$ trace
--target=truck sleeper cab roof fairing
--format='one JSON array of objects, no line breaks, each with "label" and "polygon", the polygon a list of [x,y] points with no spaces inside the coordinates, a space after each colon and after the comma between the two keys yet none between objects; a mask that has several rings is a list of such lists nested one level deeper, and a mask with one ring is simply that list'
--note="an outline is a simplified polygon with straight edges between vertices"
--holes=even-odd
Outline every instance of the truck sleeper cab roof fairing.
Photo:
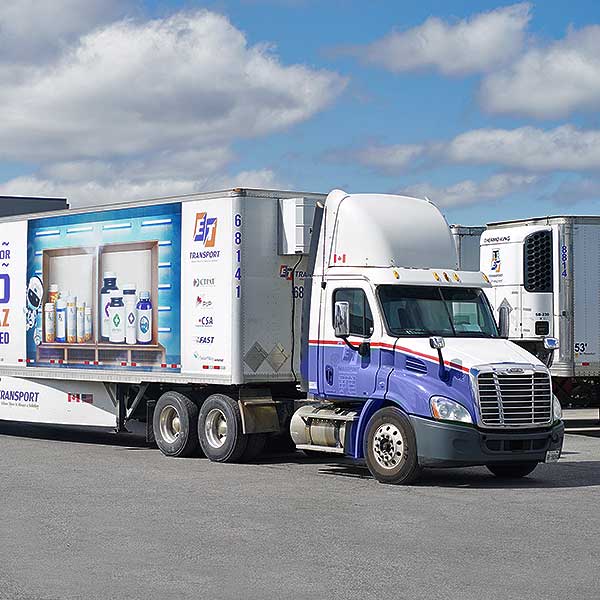
[{"label": "truck sleeper cab roof fairing", "polygon": [[316,274],[322,274],[324,269],[338,266],[355,268],[366,267],[407,267],[419,269],[437,268],[442,269],[458,269],[458,262],[456,250],[447,222],[437,207],[428,200],[397,195],[375,194],[348,194],[341,190],[334,190],[327,197],[323,219],[319,252],[315,262]]}]

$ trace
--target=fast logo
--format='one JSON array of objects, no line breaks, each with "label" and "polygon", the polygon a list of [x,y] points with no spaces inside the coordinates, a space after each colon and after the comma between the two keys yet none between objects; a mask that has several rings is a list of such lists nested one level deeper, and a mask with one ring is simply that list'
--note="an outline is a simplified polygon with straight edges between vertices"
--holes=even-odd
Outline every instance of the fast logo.
[{"label": "fast logo", "polygon": [[218,219],[216,217],[210,218],[206,212],[201,212],[196,214],[196,218],[194,232],[194,242],[202,242],[205,247],[210,248],[215,246]]}]

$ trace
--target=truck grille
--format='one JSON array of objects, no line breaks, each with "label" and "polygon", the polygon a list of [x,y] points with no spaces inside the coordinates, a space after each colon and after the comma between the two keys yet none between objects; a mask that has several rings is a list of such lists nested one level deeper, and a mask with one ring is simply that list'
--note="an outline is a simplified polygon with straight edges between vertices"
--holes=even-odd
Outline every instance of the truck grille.
[{"label": "truck grille", "polygon": [[551,422],[553,413],[551,384],[549,375],[545,373],[508,374],[493,372],[485,372],[478,375],[478,384],[481,424],[489,426],[526,426],[546,424]]}]

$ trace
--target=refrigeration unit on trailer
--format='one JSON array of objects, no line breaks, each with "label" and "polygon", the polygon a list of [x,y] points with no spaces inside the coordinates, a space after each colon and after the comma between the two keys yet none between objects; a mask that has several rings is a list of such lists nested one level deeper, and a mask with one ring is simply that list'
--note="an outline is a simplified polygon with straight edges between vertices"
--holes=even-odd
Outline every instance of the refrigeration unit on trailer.
[{"label": "refrigeration unit on trailer", "polygon": [[600,247],[600,217],[570,216],[552,216],[513,221],[490,223],[481,237],[481,270],[488,276],[494,287],[488,294],[496,312],[503,306],[509,323],[509,338],[528,350],[545,360],[544,338],[550,336],[558,339],[559,349],[554,353],[551,368],[555,391],[564,403],[600,405],[598,385],[600,381]]},{"label": "refrigeration unit on trailer", "polygon": [[537,358],[500,336],[484,291],[490,285],[480,272],[460,270],[454,240],[443,216],[429,200],[381,194],[349,194],[336,189],[328,195],[244,189],[0,220],[0,312],[0,418],[29,422],[116,427],[118,432],[142,423],[166,456],[188,456],[200,448],[209,459],[220,462],[247,460],[259,455],[268,435],[290,435],[300,450],[364,459],[378,481],[403,484],[415,479],[423,467],[485,465],[499,476],[526,476],[540,462],[558,460],[564,438],[559,405],[552,397],[549,371]]}]

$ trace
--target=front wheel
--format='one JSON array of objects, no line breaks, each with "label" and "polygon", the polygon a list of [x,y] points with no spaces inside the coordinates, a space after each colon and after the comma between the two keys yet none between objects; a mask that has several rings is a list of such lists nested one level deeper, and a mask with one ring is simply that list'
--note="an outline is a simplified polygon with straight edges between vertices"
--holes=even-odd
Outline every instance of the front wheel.
[{"label": "front wheel", "polygon": [[376,412],[368,422],[363,444],[364,455],[371,474],[381,483],[396,484],[408,484],[416,480],[421,472],[417,456],[416,439],[413,428],[407,416],[398,409],[393,407],[384,407]]},{"label": "front wheel", "polygon": [[492,464],[486,465],[489,471],[499,478],[512,479],[521,478],[526,476],[533,472],[538,463],[529,461],[527,462],[501,464]]}]

